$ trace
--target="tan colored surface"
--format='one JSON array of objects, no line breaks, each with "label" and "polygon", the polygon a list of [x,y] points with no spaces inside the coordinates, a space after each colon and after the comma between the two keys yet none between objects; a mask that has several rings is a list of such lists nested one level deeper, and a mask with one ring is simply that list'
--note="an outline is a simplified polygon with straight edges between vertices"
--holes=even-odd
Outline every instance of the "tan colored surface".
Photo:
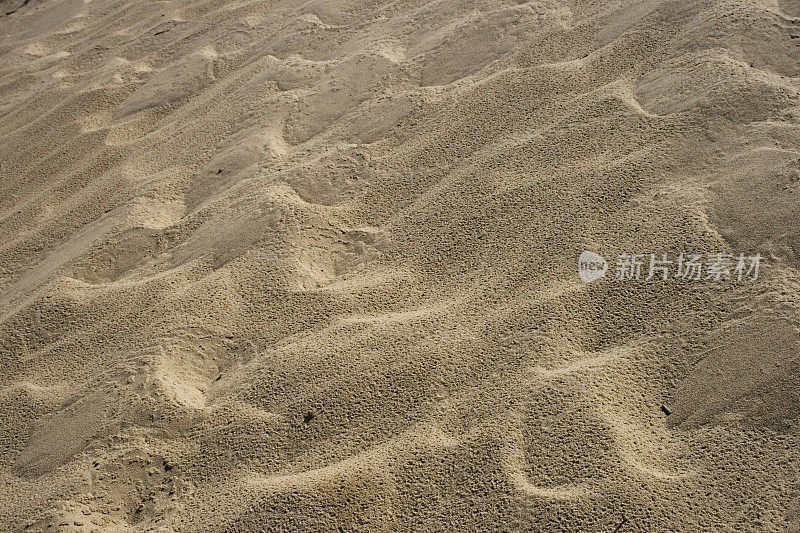
[{"label": "tan colored surface", "polygon": [[[626,518],[622,531],[798,531],[798,412],[800,400],[800,1],[721,1],[276,1],[1,0],[0,37],[0,530],[121,531],[611,531]],[[584,248],[598,252],[759,251],[769,257],[758,283],[579,283],[574,262]]]}]

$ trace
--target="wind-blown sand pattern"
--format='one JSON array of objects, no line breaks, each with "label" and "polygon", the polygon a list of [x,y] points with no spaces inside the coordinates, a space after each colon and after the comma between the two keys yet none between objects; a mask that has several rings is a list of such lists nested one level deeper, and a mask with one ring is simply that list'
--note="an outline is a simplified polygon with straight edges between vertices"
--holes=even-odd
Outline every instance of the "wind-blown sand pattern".
[{"label": "wind-blown sand pattern", "polygon": [[[800,4],[799,0],[281,1],[1,0],[0,18],[0,531],[800,531],[798,414],[800,407]],[[748,283],[579,281],[575,261],[581,252],[760,252],[765,258],[759,279]]]}]

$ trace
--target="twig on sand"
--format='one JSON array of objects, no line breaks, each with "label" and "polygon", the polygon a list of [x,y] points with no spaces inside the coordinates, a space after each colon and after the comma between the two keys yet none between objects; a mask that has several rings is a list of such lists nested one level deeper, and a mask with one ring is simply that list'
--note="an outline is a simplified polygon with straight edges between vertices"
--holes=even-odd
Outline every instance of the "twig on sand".
[{"label": "twig on sand", "polygon": [[622,520],[616,527],[613,531],[612,533],[618,533],[621,529],[627,522],[628,521],[626,517],[624,516],[623,515]]},{"label": "twig on sand", "polygon": [[702,360],[704,356],[711,352],[720,348],[727,347],[727,344],[721,344],[707,349],[697,353],[693,354],[694,360],[692,364],[696,364]]},{"label": "twig on sand", "polygon": [[28,4],[31,0],[24,0],[23,3],[18,6],[10,11],[4,13],[4,16],[8,16],[15,13],[17,11]]}]

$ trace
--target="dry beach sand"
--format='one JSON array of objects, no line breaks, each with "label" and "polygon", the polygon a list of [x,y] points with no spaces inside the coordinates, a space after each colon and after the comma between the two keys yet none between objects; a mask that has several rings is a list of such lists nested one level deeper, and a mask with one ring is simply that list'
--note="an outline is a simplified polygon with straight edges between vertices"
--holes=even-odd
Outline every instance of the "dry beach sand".
[{"label": "dry beach sand", "polygon": [[[800,0],[409,0],[260,1],[0,0],[0,531],[800,531],[800,451]],[[724,281],[578,279],[576,260],[584,249],[612,258],[621,253],[762,253],[759,279]]]}]

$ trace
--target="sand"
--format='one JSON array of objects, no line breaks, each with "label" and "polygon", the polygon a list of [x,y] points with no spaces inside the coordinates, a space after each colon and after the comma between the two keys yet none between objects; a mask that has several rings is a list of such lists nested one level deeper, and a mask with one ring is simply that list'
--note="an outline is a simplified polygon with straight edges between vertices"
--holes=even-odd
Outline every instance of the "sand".
[{"label": "sand", "polygon": [[[800,531],[798,424],[800,405],[800,8],[799,0],[269,1],[1,0],[0,14],[0,531]],[[764,258],[757,280],[614,280],[614,256],[660,253],[760,253]],[[576,260],[585,249],[610,259],[609,276],[588,284],[578,278]]]}]

